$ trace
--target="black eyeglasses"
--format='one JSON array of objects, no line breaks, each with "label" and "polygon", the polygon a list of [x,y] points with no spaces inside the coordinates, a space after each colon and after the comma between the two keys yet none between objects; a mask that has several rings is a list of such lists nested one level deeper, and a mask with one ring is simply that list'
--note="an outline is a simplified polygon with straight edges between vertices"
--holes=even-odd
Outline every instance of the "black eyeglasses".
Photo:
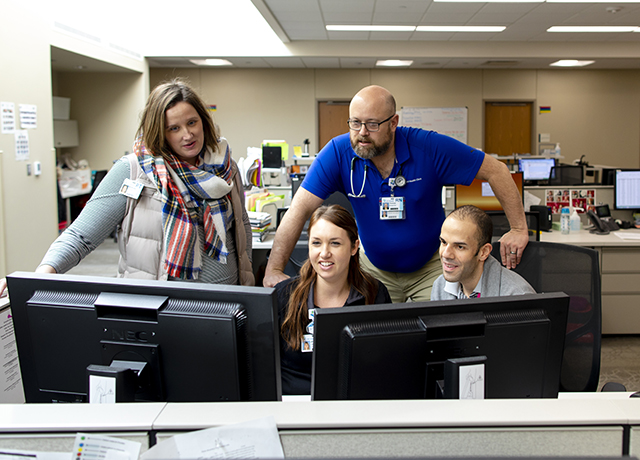
[{"label": "black eyeglasses", "polygon": [[351,130],[360,131],[363,125],[367,126],[366,127],[367,131],[374,132],[378,132],[380,125],[392,119],[394,115],[393,115],[382,121],[378,122],[362,122],[358,120],[347,120],[348,125]]}]

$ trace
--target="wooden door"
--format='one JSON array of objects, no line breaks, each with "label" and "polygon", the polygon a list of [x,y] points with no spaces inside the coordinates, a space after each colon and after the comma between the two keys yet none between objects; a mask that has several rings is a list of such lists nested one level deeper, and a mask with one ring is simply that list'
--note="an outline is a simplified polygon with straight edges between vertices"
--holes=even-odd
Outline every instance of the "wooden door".
[{"label": "wooden door", "polygon": [[319,135],[318,152],[334,137],[347,132],[348,130],[347,122],[349,115],[349,101],[319,101],[318,106],[318,118],[319,122],[318,131]]},{"label": "wooden door", "polygon": [[484,151],[488,153],[495,153],[501,156],[526,153],[535,154],[532,139],[532,102],[485,102],[485,128]]}]

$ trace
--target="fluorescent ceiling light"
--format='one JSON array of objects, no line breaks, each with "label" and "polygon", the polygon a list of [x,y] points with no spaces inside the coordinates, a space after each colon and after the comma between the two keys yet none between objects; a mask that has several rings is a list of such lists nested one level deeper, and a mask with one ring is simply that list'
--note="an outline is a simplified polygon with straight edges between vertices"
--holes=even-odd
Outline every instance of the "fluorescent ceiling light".
[{"label": "fluorescent ceiling light", "polygon": [[326,25],[326,30],[329,31],[398,31],[411,32],[415,30],[415,26],[391,25]]},{"label": "fluorescent ceiling light", "polygon": [[565,67],[580,67],[590,65],[594,63],[596,61],[588,60],[560,60],[550,64],[550,66]]},{"label": "fluorescent ceiling light", "polygon": [[546,30],[549,32],[578,33],[618,33],[633,32],[637,30],[637,26],[553,26]]},{"label": "fluorescent ceiling light", "polygon": [[504,26],[418,26],[415,31],[424,32],[502,32],[507,28]]},{"label": "fluorescent ceiling light", "polygon": [[384,66],[395,67],[410,66],[413,62],[413,60],[379,60],[376,62],[376,66]]},{"label": "fluorescent ceiling light", "polygon": [[230,66],[234,65],[229,61],[224,59],[192,59],[189,61],[196,65],[207,66]]}]

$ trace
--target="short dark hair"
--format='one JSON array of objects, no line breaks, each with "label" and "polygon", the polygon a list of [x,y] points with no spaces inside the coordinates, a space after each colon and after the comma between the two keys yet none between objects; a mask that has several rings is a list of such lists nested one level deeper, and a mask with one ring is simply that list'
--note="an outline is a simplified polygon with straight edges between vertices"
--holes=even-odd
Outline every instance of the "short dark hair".
[{"label": "short dark hair", "polygon": [[493,232],[493,224],[491,218],[486,212],[475,206],[471,205],[464,205],[451,212],[448,217],[453,217],[461,221],[469,220],[475,224],[477,228],[476,237],[478,244],[478,249],[486,244],[491,244]]}]

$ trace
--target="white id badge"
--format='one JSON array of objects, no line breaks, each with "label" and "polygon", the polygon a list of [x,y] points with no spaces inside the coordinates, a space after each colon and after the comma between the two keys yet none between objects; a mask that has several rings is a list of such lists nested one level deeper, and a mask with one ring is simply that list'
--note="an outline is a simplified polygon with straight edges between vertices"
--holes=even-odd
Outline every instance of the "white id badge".
[{"label": "white id badge", "polygon": [[314,323],[315,309],[312,309],[308,311],[308,317],[310,321],[307,326],[306,330],[308,334],[313,334],[314,332]]},{"label": "white id badge", "polygon": [[124,181],[119,191],[119,193],[133,199],[138,199],[144,187],[145,186],[141,183],[133,181],[127,178]]},{"label": "white id badge", "polygon": [[314,339],[312,334],[304,334],[302,340],[301,347],[301,351],[304,352],[312,352],[313,350],[313,345]]},{"label": "white id badge", "polygon": [[405,219],[405,197],[382,197],[379,199],[380,217],[381,220],[398,220]]}]

